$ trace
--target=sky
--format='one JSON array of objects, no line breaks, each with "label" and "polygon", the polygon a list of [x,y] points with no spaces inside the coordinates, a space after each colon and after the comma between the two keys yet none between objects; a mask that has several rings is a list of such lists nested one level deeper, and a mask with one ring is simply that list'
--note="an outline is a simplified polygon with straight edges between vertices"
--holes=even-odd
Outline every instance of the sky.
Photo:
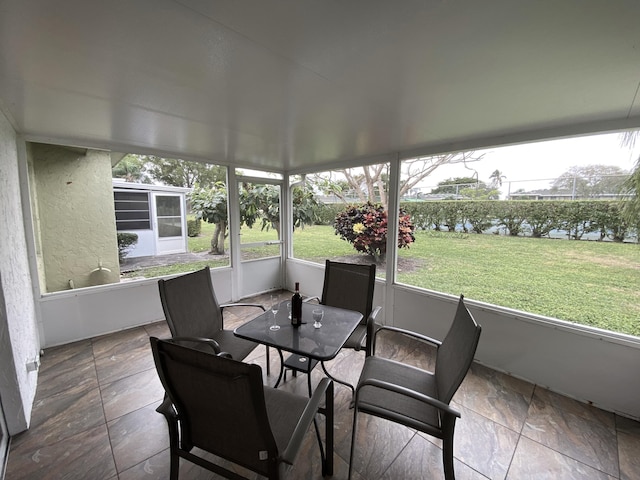
[{"label": "sky", "polygon": [[[640,145],[636,145],[634,150],[620,146],[621,134],[615,133],[548,141],[495,148],[478,151],[485,154],[482,160],[467,164],[471,168],[477,170],[479,179],[490,184],[490,176],[497,168],[504,175],[502,193],[507,193],[510,184],[512,193],[518,189],[548,188],[553,179],[557,178],[574,166],[581,166],[597,164],[616,166],[631,172],[640,154]],[[455,177],[473,176],[475,172],[461,164],[442,165],[420,185],[435,186],[438,182]]]}]

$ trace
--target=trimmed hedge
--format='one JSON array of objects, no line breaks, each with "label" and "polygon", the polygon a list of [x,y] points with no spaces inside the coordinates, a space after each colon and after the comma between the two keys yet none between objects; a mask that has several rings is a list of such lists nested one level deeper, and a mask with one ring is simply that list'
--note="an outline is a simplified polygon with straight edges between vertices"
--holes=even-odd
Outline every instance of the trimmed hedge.
[{"label": "trimmed hedge", "polygon": [[197,237],[200,235],[201,231],[201,220],[202,219],[199,218],[195,219],[191,219],[187,220],[187,233],[188,237]]},{"label": "trimmed hedge", "polygon": [[443,230],[454,231],[458,229],[468,232],[482,233],[494,226],[511,236],[526,235],[540,238],[548,235],[553,230],[560,230],[566,232],[568,238],[578,240],[588,233],[598,232],[600,240],[608,239],[619,242],[635,237],[637,241],[638,225],[628,225],[621,216],[622,202],[618,201],[593,200],[579,201],[536,201],[514,200],[508,201],[450,201],[402,202],[401,206],[409,214],[416,228],[424,230]]},{"label": "trimmed hedge", "polygon": [[[455,231],[460,230],[465,232],[484,233],[493,228],[494,233],[503,233],[514,236],[523,235],[539,238],[548,236],[553,229],[566,232],[567,238],[578,240],[588,233],[598,232],[600,240],[608,239],[619,242],[632,239],[638,240],[639,225],[629,225],[622,219],[621,212],[623,203],[619,201],[603,200],[558,201],[523,200],[446,200],[442,201],[401,202],[400,207],[411,216],[411,221],[417,230]],[[324,204],[317,207],[317,224],[332,225],[336,217],[349,206],[344,204]]]}]

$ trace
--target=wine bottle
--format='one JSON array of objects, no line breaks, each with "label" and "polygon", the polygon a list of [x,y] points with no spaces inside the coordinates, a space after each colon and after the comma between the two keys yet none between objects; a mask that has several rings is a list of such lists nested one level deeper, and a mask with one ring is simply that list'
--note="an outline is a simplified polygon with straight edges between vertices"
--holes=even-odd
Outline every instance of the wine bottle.
[{"label": "wine bottle", "polygon": [[299,282],[295,282],[295,291],[291,301],[291,307],[292,311],[291,322],[294,327],[300,326],[302,322],[302,298],[299,292]]}]

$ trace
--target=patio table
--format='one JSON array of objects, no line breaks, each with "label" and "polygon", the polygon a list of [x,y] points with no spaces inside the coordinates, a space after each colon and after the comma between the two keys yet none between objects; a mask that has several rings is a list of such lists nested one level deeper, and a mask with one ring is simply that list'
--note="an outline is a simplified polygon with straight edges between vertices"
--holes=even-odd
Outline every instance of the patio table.
[{"label": "patio table", "polygon": [[[274,386],[277,387],[282,379],[285,367],[308,374],[308,392],[311,396],[311,388],[310,371],[321,361],[324,372],[331,378],[322,362],[334,359],[362,319],[362,313],[355,311],[322,305],[302,302],[302,325],[295,327],[291,324],[286,306],[287,301],[282,301],[276,315],[276,322],[281,326],[279,330],[269,330],[269,326],[273,324],[273,313],[269,310],[234,330],[235,336],[276,348],[280,356],[281,366],[278,378]],[[313,309],[322,309],[324,313],[321,328],[314,328],[312,314]],[[282,351],[294,354],[284,362]]]}]

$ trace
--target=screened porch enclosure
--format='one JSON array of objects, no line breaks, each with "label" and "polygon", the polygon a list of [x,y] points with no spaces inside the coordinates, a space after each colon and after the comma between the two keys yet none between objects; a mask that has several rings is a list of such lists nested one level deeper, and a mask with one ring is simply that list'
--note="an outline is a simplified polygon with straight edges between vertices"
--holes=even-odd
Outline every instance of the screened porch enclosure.
[{"label": "screened porch enclosure", "polygon": [[[304,295],[319,295],[322,289],[323,265],[296,257],[292,238],[291,185],[316,172],[367,165],[384,165],[391,238],[395,240],[403,162],[409,159],[596,134],[633,131],[640,128],[639,2],[635,0],[542,0],[533,2],[454,0],[340,2],[249,0],[234,3],[193,0],[82,1],[6,0],[0,3],[0,220],[0,349],[7,374],[0,377],[0,394],[9,436],[30,428],[40,373],[37,369],[40,350],[163,321],[156,278],[120,280],[111,170],[122,153],[184,159],[228,168],[230,247],[228,262],[211,273],[221,303],[300,284]],[[621,416],[640,419],[640,337],[591,328],[464,296],[483,330],[476,360],[482,365]],[[374,304],[382,306],[381,321],[440,338],[446,333],[459,292],[399,283],[396,268],[401,263],[394,242],[386,241],[386,265],[376,283]],[[261,255],[254,258],[239,222],[239,169],[272,172],[280,190],[279,235],[265,239]],[[154,245],[164,252],[177,250],[178,210],[174,200],[149,199],[148,208],[161,211]],[[96,233],[90,242],[73,237],[79,222]],[[570,310],[577,300],[559,293],[558,298]],[[99,217],[96,204],[111,206],[110,216]],[[57,243],[59,256],[50,257],[47,242]],[[41,180],[36,189],[29,182],[35,172]],[[79,213],[61,217],[60,213],[72,207]],[[584,295],[599,285],[585,282]],[[39,157],[56,149],[55,158]],[[77,264],[80,250],[87,261]]]},{"label": "screened porch enclosure", "polygon": [[[638,417],[638,393],[628,381],[634,374],[640,355],[637,338],[591,328],[476,301],[467,297],[469,307],[483,328],[483,335],[475,359],[486,366],[542,386],[587,403],[634,418]],[[41,337],[46,347],[59,345],[161,320],[163,316],[158,297],[156,278],[90,289],[46,295],[40,301],[42,314]],[[321,294],[323,281],[323,265],[294,258],[290,253],[292,249],[292,229],[291,186],[285,174],[281,191],[281,231],[265,244],[278,247],[275,255],[271,249],[261,258],[244,258],[241,231],[232,225],[230,232],[231,266],[212,270],[212,276],[219,302],[235,301],[245,297],[283,288],[292,291],[295,282],[300,282],[303,295],[312,296]],[[448,320],[455,305],[455,296],[396,283],[397,250],[392,240],[388,240],[386,267],[376,284],[374,304],[382,306],[384,322],[439,338],[443,337],[449,327]],[[390,200],[389,225],[397,224],[397,200]],[[238,207],[238,199],[231,196],[229,202],[231,215]],[[618,395],[622,388],[628,394]],[[229,179],[237,178],[232,172]]]}]

